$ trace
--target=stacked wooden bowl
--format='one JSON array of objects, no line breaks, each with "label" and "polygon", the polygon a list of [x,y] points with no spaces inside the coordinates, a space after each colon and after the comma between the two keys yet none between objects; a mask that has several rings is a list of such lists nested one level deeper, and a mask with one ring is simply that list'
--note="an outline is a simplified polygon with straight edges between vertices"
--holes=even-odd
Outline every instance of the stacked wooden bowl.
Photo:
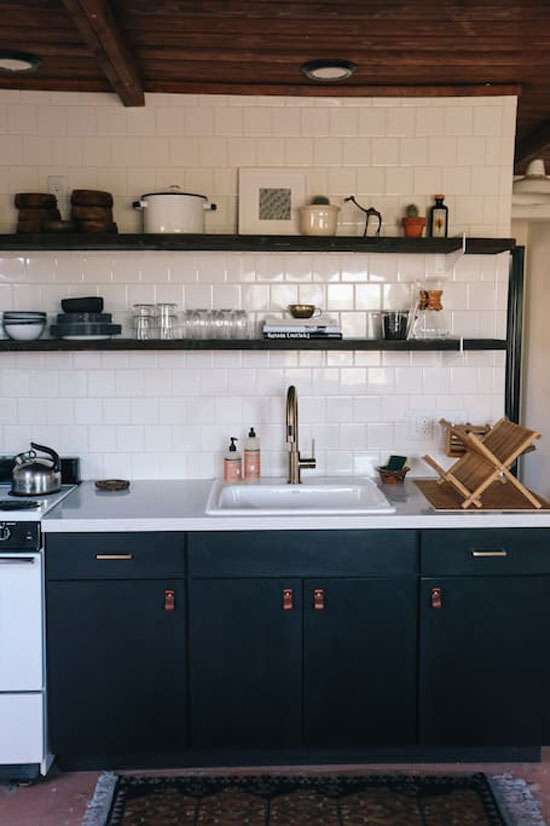
[{"label": "stacked wooden bowl", "polygon": [[57,201],[55,195],[46,193],[17,193],[15,196],[15,205],[18,210],[18,214],[17,233],[39,233],[49,230],[49,225],[54,222],[59,221],[61,216],[57,207]]},{"label": "stacked wooden bowl", "polygon": [[77,189],[72,192],[71,199],[71,218],[78,232],[98,232],[115,233],[119,230],[113,220],[113,198],[110,192],[91,190]]}]

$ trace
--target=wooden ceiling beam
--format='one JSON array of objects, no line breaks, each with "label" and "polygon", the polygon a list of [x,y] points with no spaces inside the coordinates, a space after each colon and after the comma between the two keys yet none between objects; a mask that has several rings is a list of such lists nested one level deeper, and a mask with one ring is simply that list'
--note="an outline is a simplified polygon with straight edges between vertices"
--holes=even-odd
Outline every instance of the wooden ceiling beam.
[{"label": "wooden ceiling beam", "polygon": [[62,0],[65,8],[72,18],[85,41],[92,51],[104,74],[124,105],[136,107],[145,105],[143,85],[133,58],[121,35],[107,0]]},{"label": "wooden ceiling beam", "polygon": [[516,155],[515,157],[516,165],[524,165],[530,161],[547,153],[550,148],[550,120],[546,120],[534,130],[518,141],[516,145]]},{"label": "wooden ceiling beam", "polygon": [[442,84],[438,85],[428,84],[393,84],[389,85],[362,83],[354,85],[339,86],[335,84],[330,86],[304,85],[285,82],[273,83],[228,82],[193,80],[156,79],[147,81],[145,87],[147,92],[161,92],[187,94],[275,95],[311,97],[413,97],[494,96],[519,96],[523,90],[521,84],[507,83],[496,83],[489,86],[482,84]]}]

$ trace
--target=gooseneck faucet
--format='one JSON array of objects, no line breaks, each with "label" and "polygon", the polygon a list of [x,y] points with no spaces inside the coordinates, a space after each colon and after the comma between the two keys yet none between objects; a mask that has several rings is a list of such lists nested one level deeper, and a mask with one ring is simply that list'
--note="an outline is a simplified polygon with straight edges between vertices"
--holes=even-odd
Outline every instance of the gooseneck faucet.
[{"label": "gooseneck faucet", "polygon": [[299,447],[298,414],[298,400],[295,386],[288,387],[286,402],[286,443],[289,456],[288,463],[288,476],[287,480],[289,484],[301,484],[301,471],[303,468],[308,469],[314,469],[316,465],[314,442],[312,444],[312,456],[309,458],[302,458],[300,454]]}]

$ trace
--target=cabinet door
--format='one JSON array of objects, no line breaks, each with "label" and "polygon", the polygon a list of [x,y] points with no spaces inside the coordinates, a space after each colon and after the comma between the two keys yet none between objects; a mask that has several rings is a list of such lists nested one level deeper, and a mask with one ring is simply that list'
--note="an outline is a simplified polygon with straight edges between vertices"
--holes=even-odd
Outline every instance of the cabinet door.
[{"label": "cabinet door", "polygon": [[252,579],[195,580],[190,583],[190,618],[192,743],[193,747],[248,748],[275,748],[299,744],[301,739],[301,660],[302,654],[301,581],[288,579]]},{"label": "cabinet door", "polygon": [[443,577],[423,579],[421,586],[421,648],[420,731],[421,741],[426,744],[490,746],[539,745],[542,737],[542,713],[545,700],[542,689],[543,675],[550,637],[550,577],[477,576],[473,577]]},{"label": "cabinet door", "polygon": [[417,587],[415,578],[386,578],[306,580],[304,592],[304,718],[306,744],[319,747],[336,746],[360,748],[375,745],[403,745],[415,742],[416,732]]},{"label": "cabinet door", "polygon": [[130,755],[145,757],[160,752],[172,754],[185,747],[186,683],[185,591],[183,581],[142,581],[89,580],[81,581],[50,582],[47,589],[48,689],[51,747],[65,765],[81,758],[91,760],[104,758],[108,767]]}]

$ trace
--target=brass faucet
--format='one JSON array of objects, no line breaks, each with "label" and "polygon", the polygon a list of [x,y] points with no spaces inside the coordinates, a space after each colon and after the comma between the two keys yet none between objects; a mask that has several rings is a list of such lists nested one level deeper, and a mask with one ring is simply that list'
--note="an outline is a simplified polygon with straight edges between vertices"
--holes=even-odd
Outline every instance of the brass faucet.
[{"label": "brass faucet", "polygon": [[286,444],[289,455],[288,468],[288,475],[287,482],[290,484],[301,484],[301,468],[310,469],[316,468],[315,448],[315,444],[313,440],[312,445],[312,457],[302,459],[299,449],[298,410],[298,400],[295,386],[290,386],[287,391],[286,406]]}]

